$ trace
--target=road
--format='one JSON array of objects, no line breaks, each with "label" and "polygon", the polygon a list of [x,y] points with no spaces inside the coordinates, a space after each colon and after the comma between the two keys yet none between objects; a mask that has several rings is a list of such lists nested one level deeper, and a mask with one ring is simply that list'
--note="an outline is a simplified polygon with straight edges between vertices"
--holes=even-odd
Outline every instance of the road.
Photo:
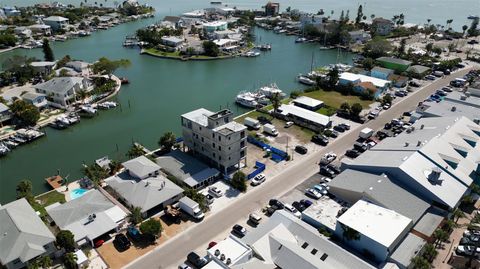
[{"label": "road", "polygon": [[193,226],[184,232],[126,266],[128,268],[176,268],[179,261],[184,260],[189,252],[205,245],[220,233],[231,228],[236,223],[253,211],[262,207],[269,199],[280,196],[292,189],[318,171],[318,160],[327,152],[333,151],[338,154],[342,154],[351,147],[358,137],[360,130],[366,127],[376,130],[381,129],[385,123],[407,111],[415,109],[418,104],[438,89],[446,85],[456,77],[461,77],[467,73],[469,69],[463,69],[443,78],[437,80],[421,89],[414,92],[405,97],[389,109],[381,112],[377,119],[370,121],[333,141],[320,151],[313,153],[307,158],[296,164],[288,167],[280,174],[268,180],[260,186],[252,189],[220,212],[210,216],[197,225]]}]

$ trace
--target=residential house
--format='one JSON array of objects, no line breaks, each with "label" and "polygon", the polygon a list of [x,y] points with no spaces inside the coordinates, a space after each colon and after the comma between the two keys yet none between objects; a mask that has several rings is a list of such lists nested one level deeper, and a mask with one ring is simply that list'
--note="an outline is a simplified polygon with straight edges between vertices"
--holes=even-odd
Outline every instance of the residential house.
[{"label": "residential house", "polygon": [[387,89],[390,87],[391,83],[390,81],[369,76],[347,72],[340,73],[339,81],[339,85],[343,85],[345,86],[352,85],[354,90],[361,93],[368,91],[372,92],[375,97],[377,97]]},{"label": "residential house", "polygon": [[65,64],[65,67],[73,69],[74,71],[79,73],[79,74],[84,76],[90,74],[90,68],[91,64],[87,62],[79,61],[70,61]]},{"label": "residential house", "polygon": [[[337,224],[335,232],[336,236],[343,239],[347,245],[351,246],[360,252],[367,252],[379,263],[384,262],[393,251],[408,233],[413,224],[411,219],[404,216],[394,211],[363,200],[359,200],[337,219]],[[356,231],[353,235],[351,231]]]},{"label": "residential house", "polygon": [[33,24],[35,25],[30,25],[29,28],[34,35],[46,36],[50,36],[51,34],[51,26],[44,24]]},{"label": "residential house", "polygon": [[392,69],[400,73],[405,71],[409,68],[412,63],[412,62],[398,58],[390,57],[380,57],[375,60],[377,61],[385,68]]},{"label": "residential house", "polygon": [[8,17],[19,16],[21,15],[21,11],[20,11],[13,7],[5,7],[3,8],[4,14]]},{"label": "residential house", "polygon": [[408,77],[395,74],[391,74],[388,78],[389,81],[391,81],[392,86],[397,88],[401,88],[406,87],[409,80],[409,78]]},{"label": "residential house", "polygon": [[4,266],[8,269],[17,269],[27,267],[29,263],[42,256],[51,256],[56,249],[54,244],[55,240],[55,236],[51,232],[46,226],[24,197],[7,204],[0,206],[0,238],[0,264]]},{"label": "residential house", "polygon": [[33,105],[39,109],[40,110],[41,110],[47,107],[48,103],[45,95],[43,94],[38,93],[34,92],[28,92],[22,95],[21,96],[22,100],[23,100]]},{"label": "residential house", "polygon": [[365,43],[370,40],[371,40],[371,34],[363,30],[358,30],[356,31],[352,31],[348,32],[350,38],[350,42],[353,43]]},{"label": "residential house", "polygon": [[407,73],[410,73],[414,75],[414,77],[418,78],[422,78],[431,73],[431,68],[419,65],[413,65],[409,67],[406,70]]},{"label": "residential house", "polygon": [[303,13],[300,16],[300,21],[302,25],[302,27],[309,25],[316,27],[319,27],[322,23],[323,25],[324,16],[322,15],[320,15]]},{"label": "residential house", "polygon": [[207,22],[203,23],[203,29],[205,33],[209,33],[217,31],[223,31],[228,29],[228,23],[225,21],[213,21],[211,22]]},{"label": "residential house", "polygon": [[134,159],[127,161],[122,164],[125,170],[122,172],[105,180],[108,186],[112,189],[115,196],[129,208],[139,207],[144,217],[150,216],[163,210],[165,206],[175,203],[183,196],[183,189],[178,186],[163,175],[158,165],[143,155]]},{"label": "residential house", "polygon": [[48,81],[40,84],[34,85],[36,92],[46,95],[47,99],[49,105],[60,108],[66,108],[74,102],[76,101],[76,97],[79,91],[90,91],[92,88],[91,82],[88,79],[80,77],[56,77]]},{"label": "residential house", "polygon": [[269,2],[265,5],[264,10],[265,8],[265,16],[277,16],[279,14],[280,8],[280,4],[275,2]]},{"label": "residential house", "polygon": [[22,26],[18,27],[15,27],[14,30],[15,35],[19,36],[18,37],[26,39],[26,38],[30,38],[32,35],[32,30],[27,27]]},{"label": "residential house", "polygon": [[299,107],[313,111],[317,111],[319,109],[324,106],[324,102],[307,96],[299,96],[299,97],[295,99],[292,101],[294,105]]},{"label": "residential house", "polygon": [[387,80],[390,75],[394,74],[394,70],[389,69],[376,66],[370,72],[370,76],[373,77],[380,79]]},{"label": "residential house", "polygon": [[12,118],[12,114],[8,106],[2,103],[0,103],[0,126],[3,126],[3,122],[4,123],[8,121]]},{"label": "residential house", "polygon": [[179,150],[174,150],[157,158],[156,163],[165,171],[174,176],[190,188],[197,189],[207,186],[219,179],[220,173],[217,169],[210,167],[186,153]]},{"label": "residential house", "polygon": [[41,75],[43,76],[50,75],[55,67],[56,66],[56,62],[54,60],[53,62],[47,61],[34,61],[36,62],[31,62],[30,64],[33,68],[36,73]]},{"label": "residential house", "polygon": [[184,44],[184,39],[172,36],[165,36],[161,38],[162,45],[163,44],[170,47],[177,49]]},{"label": "residential house", "polygon": [[385,36],[389,35],[392,31],[394,27],[394,23],[390,20],[379,17],[380,18],[375,18],[372,22],[372,28],[374,32],[376,35]]},{"label": "residential house", "polygon": [[89,245],[93,247],[96,239],[106,234],[117,232],[121,226],[125,223],[125,219],[127,215],[120,207],[116,205],[98,190],[94,189],[88,191],[80,197],[71,200],[62,204],[57,202],[45,208],[47,212],[51,222],[55,224],[61,230],[68,230],[72,232],[75,241],[78,246]]},{"label": "residential house", "polygon": [[69,20],[66,18],[59,16],[51,16],[43,19],[44,24],[49,25],[53,31],[60,31],[58,30],[63,29],[69,24]]},{"label": "residential house", "polygon": [[246,154],[247,146],[246,142],[247,136],[247,128],[243,125],[238,123],[233,120],[234,115],[230,110],[226,109],[216,112],[212,112],[203,108],[201,108],[185,114],[181,115],[182,132],[184,140],[184,146],[195,155],[203,159],[209,164],[218,169],[225,175],[234,170],[238,169],[242,162],[246,162]]},{"label": "residential house", "polygon": [[238,49],[238,40],[234,39],[217,39],[212,41],[222,50],[227,51],[233,51],[237,49]]},{"label": "residential house", "polygon": [[185,22],[184,21],[181,17],[175,16],[165,16],[163,20],[163,22],[167,22],[171,24],[175,29],[183,28],[185,26]]},{"label": "residential house", "polygon": [[320,131],[326,128],[331,127],[332,123],[330,117],[324,115],[295,105],[290,104],[286,105],[287,104],[282,104],[278,109],[277,116],[287,121],[292,121],[299,125],[314,131]]}]

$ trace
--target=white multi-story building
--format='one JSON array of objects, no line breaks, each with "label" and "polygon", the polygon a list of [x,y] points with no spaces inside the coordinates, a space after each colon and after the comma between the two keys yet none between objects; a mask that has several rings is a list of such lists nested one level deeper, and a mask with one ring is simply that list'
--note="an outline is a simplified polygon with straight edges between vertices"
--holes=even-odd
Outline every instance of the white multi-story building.
[{"label": "white multi-story building", "polygon": [[212,112],[203,108],[201,108],[182,115],[181,118],[184,146],[195,155],[200,157],[219,170],[226,175],[228,172],[240,167],[242,161],[246,164],[247,138],[246,126],[233,121],[233,114],[230,110],[226,109],[216,112]]}]

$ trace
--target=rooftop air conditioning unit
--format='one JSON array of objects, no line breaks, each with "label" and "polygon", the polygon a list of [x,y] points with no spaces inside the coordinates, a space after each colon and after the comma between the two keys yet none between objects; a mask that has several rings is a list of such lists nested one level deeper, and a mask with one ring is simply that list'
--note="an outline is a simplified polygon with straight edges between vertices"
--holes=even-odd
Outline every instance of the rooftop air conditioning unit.
[{"label": "rooftop air conditioning unit", "polygon": [[223,254],[220,255],[220,260],[223,261],[226,259],[225,255]]},{"label": "rooftop air conditioning unit", "polygon": [[220,250],[218,249],[216,249],[214,253],[215,256],[219,256],[220,254]]},{"label": "rooftop air conditioning unit", "polygon": [[456,107],[454,105],[451,109],[452,112],[455,112],[456,111]]},{"label": "rooftop air conditioning unit", "polygon": [[229,258],[226,259],[226,263],[227,265],[231,264],[231,259]]}]

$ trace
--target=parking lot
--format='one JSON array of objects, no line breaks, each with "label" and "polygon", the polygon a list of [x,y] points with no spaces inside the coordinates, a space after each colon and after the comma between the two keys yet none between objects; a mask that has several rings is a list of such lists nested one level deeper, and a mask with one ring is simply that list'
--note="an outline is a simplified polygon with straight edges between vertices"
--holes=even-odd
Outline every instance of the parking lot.
[{"label": "parking lot", "polygon": [[212,202],[209,206],[210,210],[209,214],[213,214],[221,210],[227,206],[228,204],[233,202],[233,200],[243,195],[242,193],[229,185],[223,181],[217,181],[217,182],[206,188],[200,191],[199,192],[205,195],[209,194],[208,188],[213,187],[215,187],[222,192],[223,195],[220,197],[216,197],[212,195],[211,194],[209,195],[214,197],[213,204]]}]

